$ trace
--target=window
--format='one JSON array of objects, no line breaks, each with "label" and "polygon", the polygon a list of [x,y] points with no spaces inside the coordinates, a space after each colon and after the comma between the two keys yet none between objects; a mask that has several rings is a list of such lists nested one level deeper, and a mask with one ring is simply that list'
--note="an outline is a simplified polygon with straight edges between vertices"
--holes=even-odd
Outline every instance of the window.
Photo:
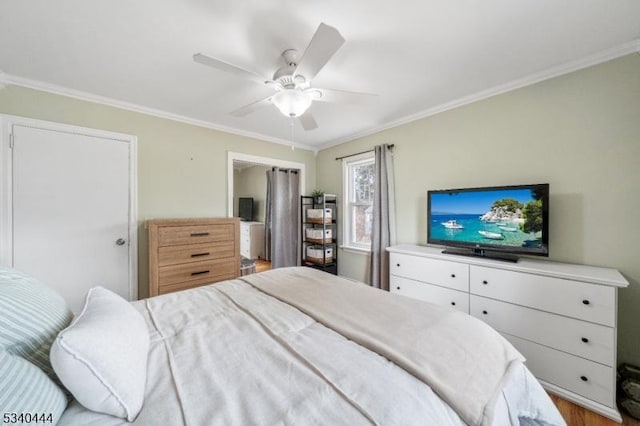
[{"label": "window", "polygon": [[374,153],[372,152],[343,159],[344,207],[344,222],[343,247],[369,251],[371,244],[375,172],[375,164]]}]

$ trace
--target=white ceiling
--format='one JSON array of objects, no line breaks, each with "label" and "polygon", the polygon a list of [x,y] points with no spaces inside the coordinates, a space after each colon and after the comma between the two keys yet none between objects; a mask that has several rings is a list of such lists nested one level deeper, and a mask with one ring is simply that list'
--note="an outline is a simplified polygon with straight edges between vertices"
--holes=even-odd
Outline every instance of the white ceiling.
[{"label": "white ceiling", "polygon": [[640,1],[636,0],[321,0],[224,1],[186,0],[57,0],[0,1],[0,66],[6,82],[51,90],[172,117],[215,128],[291,144],[292,136],[290,120],[271,107],[241,118],[231,116],[227,112],[271,94],[270,88],[193,62],[192,55],[200,51],[269,77],[282,64],[280,54],[291,47],[303,52],[321,21],[336,27],[347,41],[312,82],[317,87],[375,93],[379,95],[366,107],[315,102],[310,108],[320,128],[305,132],[296,120],[293,129],[293,144],[318,149],[479,98],[631,52],[640,49]]}]

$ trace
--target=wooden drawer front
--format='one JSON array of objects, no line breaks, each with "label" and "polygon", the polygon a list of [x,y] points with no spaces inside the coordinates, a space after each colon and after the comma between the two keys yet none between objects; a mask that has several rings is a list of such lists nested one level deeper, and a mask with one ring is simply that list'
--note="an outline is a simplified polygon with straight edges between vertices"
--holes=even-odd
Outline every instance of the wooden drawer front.
[{"label": "wooden drawer front", "polygon": [[210,243],[216,241],[229,241],[234,240],[234,224],[221,224],[219,225],[199,225],[177,226],[167,226],[159,227],[158,232],[158,240],[159,246],[165,246],[204,243]]},{"label": "wooden drawer front", "polygon": [[210,280],[207,282],[214,282],[216,277],[227,276],[235,277],[239,273],[235,270],[238,266],[234,257],[230,259],[221,259],[183,264],[164,266],[159,268],[159,287],[167,286],[179,283],[186,283],[190,281],[195,281]]},{"label": "wooden drawer front", "polygon": [[537,378],[568,390],[609,407],[614,407],[614,372],[613,368],[543,346],[508,334],[503,334],[527,359],[525,364]]},{"label": "wooden drawer front", "polygon": [[166,246],[158,248],[158,265],[162,266],[203,261],[208,260],[233,257],[235,254],[235,245],[233,241],[173,246]]},{"label": "wooden drawer front", "polygon": [[498,299],[563,315],[614,327],[615,323],[615,309],[616,303],[615,288],[611,287],[561,279],[476,266],[472,265],[470,269],[470,290],[472,294]]},{"label": "wooden drawer front", "polygon": [[548,346],[610,366],[614,365],[613,355],[614,335],[614,329],[600,325],[524,307],[477,296],[471,294],[470,301],[470,314],[484,321],[500,332],[506,333]]},{"label": "wooden drawer front", "polygon": [[469,291],[469,267],[465,264],[395,253],[390,253],[390,274],[438,285],[462,291]]},{"label": "wooden drawer front", "polygon": [[165,286],[159,287],[158,294],[159,295],[165,294],[197,287],[212,284],[221,281],[236,278],[236,275],[221,275],[219,276],[206,278],[188,281]]},{"label": "wooden drawer front", "polygon": [[458,291],[405,278],[391,275],[390,280],[390,291],[394,293],[425,301],[438,305],[451,307],[456,309],[465,313],[469,313],[469,293]]}]

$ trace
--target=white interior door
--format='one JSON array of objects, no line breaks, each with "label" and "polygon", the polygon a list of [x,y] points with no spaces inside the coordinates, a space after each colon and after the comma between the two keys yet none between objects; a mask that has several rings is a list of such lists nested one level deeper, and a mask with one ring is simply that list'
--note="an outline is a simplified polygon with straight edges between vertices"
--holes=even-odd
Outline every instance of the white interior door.
[{"label": "white interior door", "polygon": [[117,293],[129,300],[133,297],[130,268],[130,249],[130,142],[57,130],[14,125],[12,127],[13,136],[11,185],[12,183],[12,261],[13,267],[37,278],[61,294],[76,314],[81,309],[88,289],[100,285]]}]

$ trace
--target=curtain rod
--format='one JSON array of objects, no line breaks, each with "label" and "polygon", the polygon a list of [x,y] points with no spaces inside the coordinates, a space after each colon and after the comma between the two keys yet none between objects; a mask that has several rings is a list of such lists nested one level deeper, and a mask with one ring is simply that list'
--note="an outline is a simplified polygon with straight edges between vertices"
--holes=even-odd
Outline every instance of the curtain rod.
[{"label": "curtain rod", "polygon": [[276,171],[276,169],[281,172],[290,172],[296,174],[300,171],[298,169],[294,169],[280,168],[276,166],[272,166],[272,171]]},{"label": "curtain rod", "polygon": [[[366,153],[374,151],[374,149],[369,149],[371,150],[368,150],[352,154],[339,157],[336,157],[335,160],[339,160],[350,157]],[[389,150],[394,148],[394,144],[390,144],[392,145],[388,145]]]}]

